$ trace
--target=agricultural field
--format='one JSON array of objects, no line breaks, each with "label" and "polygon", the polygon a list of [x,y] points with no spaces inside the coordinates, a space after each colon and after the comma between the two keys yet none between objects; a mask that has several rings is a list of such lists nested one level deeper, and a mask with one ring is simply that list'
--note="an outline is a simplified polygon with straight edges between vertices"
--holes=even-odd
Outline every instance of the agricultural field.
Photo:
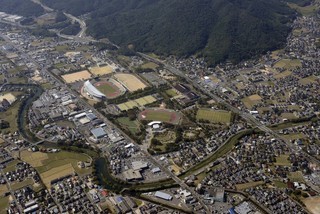
[{"label": "agricultural field", "polygon": [[79,81],[83,81],[88,79],[91,78],[91,73],[89,71],[85,70],[77,72],[74,73],[68,74],[66,74],[61,76],[65,81],[67,83],[71,83]]},{"label": "agricultural field", "polygon": [[7,213],[6,208],[8,208],[9,204],[9,196],[5,197],[0,197],[0,213]]},{"label": "agricultural field", "polygon": [[177,125],[178,124],[181,122],[182,116],[180,113],[173,110],[163,109],[147,109],[143,111],[138,116],[140,120],[156,121],[160,121],[163,122]]},{"label": "agricultural field", "polygon": [[5,193],[9,191],[6,184],[1,184],[0,187],[0,197],[4,195]]},{"label": "agricultural field", "polygon": [[118,73],[113,76],[121,83],[131,92],[137,91],[137,90],[146,88],[147,86],[146,84],[141,81],[138,77],[132,74],[124,73]]},{"label": "agricultural field", "polygon": [[131,133],[135,135],[136,134],[140,131],[140,124],[138,120],[133,120],[133,121],[131,120],[127,117],[121,117],[117,119],[117,120],[121,126],[125,129],[129,130]]},{"label": "agricultural field", "polygon": [[297,67],[301,67],[302,65],[300,60],[298,59],[281,59],[281,60],[277,62],[274,66],[274,67],[279,68],[283,68],[288,70],[293,69]]},{"label": "agricultural field", "polygon": [[314,76],[310,76],[299,80],[299,83],[303,85],[307,85],[312,83],[316,83],[316,82],[318,78],[319,77]]},{"label": "agricultural field", "polygon": [[41,174],[45,172],[54,168],[62,166],[67,164],[71,164],[75,171],[79,174],[86,174],[91,172],[91,169],[82,169],[78,168],[78,162],[81,161],[85,162],[86,161],[91,161],[91,159],[88,155],[80,153],[69,152],[65,151],[59,151],[61,152],[53,153],[47,153],[48,157],[48,159],[42,160],[42,166],[38,167],[36,167],[37,171]]},{"label": "agricultural field", "polygon": [[114,68],[112,66],[108,65],[106,66],[97,67],[99,66],[95,67],[93,67],[89,68],[89,70],[93,75],[100,76],[109,74],[113,72]]},{"label": "agricultural field", "polygon": [[117,97],[125,93],[125,89],[122,87],[121,89],[120,83],[118,83],[119,85],[118,87],[113,81],[116,81],[114,80],[112,81],[102,81],[95,83],[94,85],[101,93],[105,94],[106,98],[108,99],[112,99]]},{"label": "agricultural field", "polygon": [[209,121],[212,123],[230,123],[232,119],[232,112],[224,111],[220,110],[216,110],[203,108],[198,110],[196,117],[197,120],[204,120]]},{"label": "agricultural field", "polygon": [[50,182],[56,179],[58,179],[62,177],[68,176],[69,175],[74,174],[75,171],[71,163],[69,163],[67,164],[53,168],[45,172],[40,174],[40,176],[42,180],[46,187],[50,188]]},{"label": "agricultural field", "polygon": [[147,95],[149,96],[142,97],[134,100],[128,101],[124,103],[118,104],[117,107],[122,111],[126,111],[130,109],[132,109],[136,107],[142,107],[149,104],[153,103],[157,101],[158,100],[151,95]]},{"label": "agricultural field", "polygon": [[274,75],[274,78],[279,79],[287,77],[291,75],[292,73],[292,72],[287,70],[287,71],[282,72]]}]

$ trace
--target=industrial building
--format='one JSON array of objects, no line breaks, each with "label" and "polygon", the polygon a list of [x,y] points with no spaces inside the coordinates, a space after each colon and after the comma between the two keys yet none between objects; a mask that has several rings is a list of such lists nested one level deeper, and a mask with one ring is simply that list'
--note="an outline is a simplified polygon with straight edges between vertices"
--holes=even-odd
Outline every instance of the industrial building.
[{"label": "industrial building", "polygon": [[171,201],[173,197],[170,195],[166,193],[159,191],[158,190],[155,194],[155,197],[157,197],[164,200]]}]

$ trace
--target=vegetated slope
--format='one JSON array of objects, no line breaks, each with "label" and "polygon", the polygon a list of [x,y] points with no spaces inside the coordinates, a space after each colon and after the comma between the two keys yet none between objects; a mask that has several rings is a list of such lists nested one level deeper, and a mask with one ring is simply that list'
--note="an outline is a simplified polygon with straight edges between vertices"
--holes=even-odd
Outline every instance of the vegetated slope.
[{"label": "vegetated slope", "polygon": [[[288,25],[295,15],[295,11],[287,7],[286,3],[278,0],[89,0],[43,0],[45,4],[57,9],[65,10],[75,15],[90,13],[90,18],[88,22],[88,33],[97,38],[107,37],[112,41],[123,46],[131,44],[139,51],[150,52],[161,54],[190,55],[195,54],[202,54],[211,65],[224,60],[238,61],[282,46],[290,29]],[[303,4],[309,0],[287,0]]]},{"label": "vegetated slope", "polygon": [[39,5],[34,3],[29,0],[0,0],[0,11],[3,12],[10,14],[20,15],[26,17],[30,17],[42,15],[44,12],[43,8]]}]

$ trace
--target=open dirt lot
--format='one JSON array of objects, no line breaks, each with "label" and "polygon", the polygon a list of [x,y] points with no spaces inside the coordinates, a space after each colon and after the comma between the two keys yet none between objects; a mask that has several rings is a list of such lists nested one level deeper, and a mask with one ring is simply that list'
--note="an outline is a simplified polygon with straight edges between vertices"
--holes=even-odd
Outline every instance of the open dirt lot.
[{"label": "open dirt lot", "polygon": [[74,173],[74,169],[71,163],[57,167],[53,168],[45,172],[40,174],[41,177],[44,183],[47,187],[50,187],[50,182],[53,180],[69,175]]},{"label": "open dirt lot", "polygon": [[132,74],[120,73],[116,74],[113,76],[119,81],[131,92],[136,91],[140,89],[143,89],[147,87],[148,86],[139,79],[139,78]]},{"label": "open dirt lot", "polygon": [[90,71],[84,70],[82,71],[81,71],[69,74],[62,75],[62,77],[65,81],[67,83],[72,83],[77,81],[86,80],[90,78],[91,78],[91,73],[88,72]]},{"label": "open dirt lot", "polygon": [[43,166],[43,160],[44,160],[48,159],[48,155],[46,153],[38,152],[30,152],[25,150],[21,152],[21,159],[26,162],[30,164],[32,167],[36,167]]},{"label": "open dirt lot", "polygon": [[107,66],[103,66],[99,67],[98,66],[90,68],[89,69],[91,73],[97,76],[99,76],[100,74],[100,76],[112,73],[114,69],[112,66],[108,65]]}]

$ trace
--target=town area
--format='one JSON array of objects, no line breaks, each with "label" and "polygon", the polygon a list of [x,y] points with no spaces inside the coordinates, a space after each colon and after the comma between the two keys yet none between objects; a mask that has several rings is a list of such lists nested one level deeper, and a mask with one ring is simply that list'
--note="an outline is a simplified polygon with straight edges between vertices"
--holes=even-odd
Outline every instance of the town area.
[{"label": "town area", "polygon": [[[316,13],[303,14],[294,21],[285,48],[236,64],[226,62],[213,67],[207,66],[204,59],[193,57],[184,58],[158,56],[152,53],[140,53],[127,48],[121,48],[107,41],[97,41],[85,35],[85,31],[66,36],[56,29],[41,34],[33,28],[22,24],[24,17],[0,12],[0,209],[0,213],[238,213],[320,213],[320,60],[320,20]],[[81,26],[85,27],[84,21],[66,14],[67,18],[82,22]],[[45,7],[49,15],[53,17],[55,12]]]}]

